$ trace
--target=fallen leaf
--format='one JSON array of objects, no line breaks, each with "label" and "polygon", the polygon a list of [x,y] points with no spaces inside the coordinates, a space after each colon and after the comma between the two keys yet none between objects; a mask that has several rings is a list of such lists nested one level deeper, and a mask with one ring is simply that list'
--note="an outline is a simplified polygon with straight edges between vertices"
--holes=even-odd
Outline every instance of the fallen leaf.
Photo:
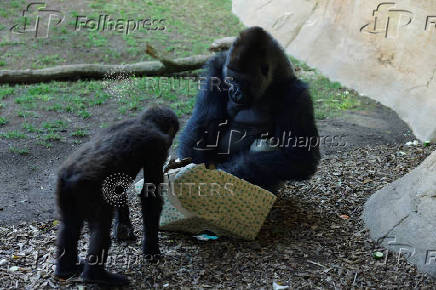
[{"label": "fallen leaf", "polygon": [[348,215],[344,214],[343,214],[339,216],[340,218],[346,220],[350,218]]}]

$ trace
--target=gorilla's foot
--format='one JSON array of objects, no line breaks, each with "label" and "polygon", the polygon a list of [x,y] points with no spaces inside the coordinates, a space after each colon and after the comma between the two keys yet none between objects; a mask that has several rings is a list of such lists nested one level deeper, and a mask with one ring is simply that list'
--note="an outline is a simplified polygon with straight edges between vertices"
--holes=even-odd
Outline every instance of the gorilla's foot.
[{"label": "gorilla's foot", "polygon": [[143,248],[143,254],[146,261],[152,262],[156,262],[160,259],[162,258],[158,243],[157,241],[153,241],[147,240],[147,236],[144,236],[143,239],[142,250]]},{"label": "gorilla's foot", "polygon": [[84,263],[85,262],[81,261],[79,263],[75,263],[71,265],[63,265],[62,263],[58,263],[55,270],[54,274],[55,278],[65,280],[71,277],[80,275],[82,272],[84,268]]},{"label": "gorilla's foot", "polygon": [[82,274],[82,278],[84,282],[89,283],[95,283],[103,285],[114,286],[124,286],[129,284],[129,280],[125,276],[107,271],[100,267],[87,267]]},{"label": "gorilla's foot", "polygon": [[118,242],[125,242],[134,241],[136,240],[136,236],[134,234],[134,230],[132,225],[130,224],[124,224],[117,222],[115,222],[113,228],[113,239]]}]

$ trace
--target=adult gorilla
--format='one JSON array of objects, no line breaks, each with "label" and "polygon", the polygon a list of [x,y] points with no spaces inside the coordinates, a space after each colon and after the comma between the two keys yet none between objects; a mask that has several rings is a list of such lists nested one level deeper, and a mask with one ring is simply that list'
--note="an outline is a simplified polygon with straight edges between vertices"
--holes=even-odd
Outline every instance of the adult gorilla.
[{"label": "adult gorilla", "polygon": [[216,167],[273,192],[276,191],[281,182],[288,180],[301,180],[309,178],[316,170],[320,159],[318,131],[314,119],[313,105],[306,84],[296,78],[291,64],[283,49],[273,37],[260,27],[251,27],[241,32],[229,50],[213,57],[206,66],[207,71],[205,88],[199,92],[193,113],[181,135],[178,154],[180,158],[191,157],[194,163],[205,163]]}]

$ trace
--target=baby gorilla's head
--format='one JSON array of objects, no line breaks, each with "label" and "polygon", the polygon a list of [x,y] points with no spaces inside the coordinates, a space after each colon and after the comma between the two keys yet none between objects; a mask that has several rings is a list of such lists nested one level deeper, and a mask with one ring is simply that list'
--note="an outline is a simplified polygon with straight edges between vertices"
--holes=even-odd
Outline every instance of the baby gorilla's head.
[{"label": "baby gorilla's head", "polygon": [[179,123],[178,119],[176,115],[172,110],[167,107],[163,106],[154,106],[144,111],[141,115],[140,118],[142,122],[146,122],[150,121],[157,125],[158,128],[164,133],[169,135],[173,139],[179,129]]}]

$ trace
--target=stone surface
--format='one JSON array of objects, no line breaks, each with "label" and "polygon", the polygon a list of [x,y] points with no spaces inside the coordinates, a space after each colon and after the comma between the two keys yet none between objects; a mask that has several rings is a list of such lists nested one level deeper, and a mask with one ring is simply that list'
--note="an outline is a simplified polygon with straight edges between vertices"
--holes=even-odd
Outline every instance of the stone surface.
[{"label": "stone surface", "polygon": [[[417,137],[422,141],[431,140],[436,141],[436,97],[435,93],[436,87],[436,1],[412,1],[400,0],[393,4],[378,5],[383,1],[365,0],[233,0],[233,11],[247,26],[258,25],[263,27],[275,36],[289,53],[315,67],[323,74],[374,99],[395,110],[399,115],[412,129]],[[377,15],[377,28],[374,29],[375,20]]]},{"label": "stone surface", "polygon": [[426,272],[436,278],[436,156],[436,151],[431,156],[426,159],[420,166],[405,176],[372,195],[370,199],[366,202],[364,211],[363,218],[370,231],[371,238],[379,242],[384,246],[396,252],[400,252],[407,257],[409,261],[417,264],[419,270]]}]

